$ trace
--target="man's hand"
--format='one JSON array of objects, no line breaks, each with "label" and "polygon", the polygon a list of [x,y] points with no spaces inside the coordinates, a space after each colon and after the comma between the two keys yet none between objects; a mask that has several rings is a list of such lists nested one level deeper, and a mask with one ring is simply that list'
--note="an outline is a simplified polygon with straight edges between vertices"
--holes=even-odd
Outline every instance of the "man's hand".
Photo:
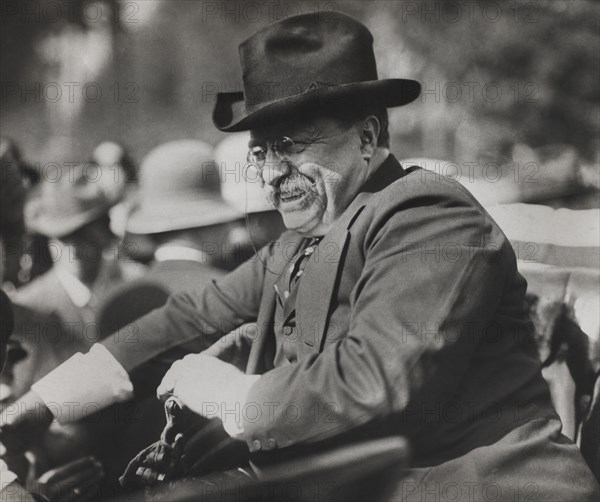
[{"label": "man's hand", "polygon": [[256,324],[252,323],[242,326],[224,336],[201,354],[191,354],[174,363],[166,374],[157,390],[158,399],[164,400],[171,396],[177,397],[185,407],[207,418],[220,418],[228,434],[233,437],[237,437],[243,432],[241,428],[241,415],[250,387],[260,377],[256,375],[245,375],[242,371],[246,366],[251,346],[257,335]]},{"label": "man's hand", "polygon": [[170,396],[176,396],[186,407],[199,414],[205,416],[207,406],[215,405],[220,406],[224,401],[231,390],[241,385],[246,376],[234,366],[218,359],[201,353],[188,355],[174,363],[165,375],[157,391],[159,399],[164,400]]},{"label": "man's hand", "polygon": [[158,397],[163,400],[171,396],[177,397],[185,407],[207,418],[220,418],[227,433],[233,437],[238,437],[244,432],[241,427],[243,410],[250,387],[260,377],[256,375],[246,375],[233,365],[222,361],[205,353],[189,355],[174,363],[166,374],[157,390]]}]

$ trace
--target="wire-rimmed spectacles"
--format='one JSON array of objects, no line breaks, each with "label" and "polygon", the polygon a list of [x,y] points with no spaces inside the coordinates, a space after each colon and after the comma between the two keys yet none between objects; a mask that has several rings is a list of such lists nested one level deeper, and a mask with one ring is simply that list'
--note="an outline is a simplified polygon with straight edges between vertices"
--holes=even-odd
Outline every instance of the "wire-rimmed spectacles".
[{"label": "wire-rimmed spectacles", "polygon": [[[271,144],[271,148],[273,152],[279,160],[286,160],[292,155],[296,154],[303,150],[305,145],[299,145],[292,139],[286,136],[274,140]],[[265,164],[268,151],[268,145],[258,145],[250,148],[247,155],[247,169],[251,169],[260,175]]]}]

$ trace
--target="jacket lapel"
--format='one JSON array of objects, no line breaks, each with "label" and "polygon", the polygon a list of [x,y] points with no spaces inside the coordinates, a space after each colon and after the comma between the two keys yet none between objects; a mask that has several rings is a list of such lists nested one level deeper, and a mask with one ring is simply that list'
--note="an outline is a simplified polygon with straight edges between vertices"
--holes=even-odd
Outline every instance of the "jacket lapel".
[{"label": "jacket lapel", "polygon": [[340,270],[346,254],[350,227],[373,194],[361,193],[354,200],[331,231],[321,241],[318,248],[318,252],[313,254],[306,265],[303,279],[299,286],[296,305],[297,327],[300,332],[300,336],[307,345],[316,347],[320,350],[329,320],[332,296],[339,282]]},{"label": "jacket lapel", "polygon": [[276,294],[274,286],[303,240],[302,236],[295,234],[291,240],[279,241],[280,246],[274,250],[274,258],[273,262],[266,271],[262,291],[261,302],[257,322],[259,335],[252,345],[245,374],[260,374],[273,368],[273,364],[275,353],[274,316],[275,316]]}]

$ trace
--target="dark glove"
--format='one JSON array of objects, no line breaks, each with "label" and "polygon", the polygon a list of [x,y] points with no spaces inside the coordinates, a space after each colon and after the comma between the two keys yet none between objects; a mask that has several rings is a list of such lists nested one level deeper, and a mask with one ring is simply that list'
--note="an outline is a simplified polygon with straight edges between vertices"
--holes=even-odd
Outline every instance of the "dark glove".
[{"label": "dark glove", "polygon": [[167,400],[165,404],[167,423],[160,440],[142,451],[130,462],[119,482],[125,487],[153,486],[178,479],[194,477],[214,472],[223,471],[247,464],[249,452],[245,442],[233,439],[225,431],[221,421],[215,419],[209,420],[181,407],[178,401],[172,397]]},{"label": "dark glove", "polygon": [[125,488],[132,488],[146,486],[150,486],[179,477],[182,473],[181,459],[183,448],[183,435],[178,430],[181,419],[181,407],[175,398],[171,398],[165,402],[165,412],[167,419],[167,424],[161,435],[160,440],[141,451],[128,465],[124,473],[119,480],[120,484]]},{"label": "dark glove", "polygon": [[46,500],[52,502],[85,502],[96,499],[100,499],[101,494],[99,484],[104,474],[102,466],[94,457],[84,457],[44,473],[38,480],[26,488],[36,500]]},{"label": "dark glove", "polygon": [[36,443],[49,427],[54,418],[51,412],[40,397],[34,391],[29,391],[14,402],[3,407],[0,419],[0,442],[10,451],[18,452],[28,450],[32,445]]},{"label": "dark glove", "polygon": [[141,451],[128,465],[124,473],[119,479],[120,484],[125,488],[133,488],[147,486],[152,486],[179,477],[182,472],[181,464],[182,438],[180,434],[173,445],[166,444],[162,441],[158,441]]}]

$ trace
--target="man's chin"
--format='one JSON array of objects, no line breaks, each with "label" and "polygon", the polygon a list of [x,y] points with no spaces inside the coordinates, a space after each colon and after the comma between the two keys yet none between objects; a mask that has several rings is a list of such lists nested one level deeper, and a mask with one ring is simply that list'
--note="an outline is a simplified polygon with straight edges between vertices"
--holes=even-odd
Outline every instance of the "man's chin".
[{"label": "man's chin", "polygon": [[306,234],[309,233],[318,226],[321,220],[319,216],[310,211],[280,211],[284,224],[288,230],[292,230],[302,234]]}]

